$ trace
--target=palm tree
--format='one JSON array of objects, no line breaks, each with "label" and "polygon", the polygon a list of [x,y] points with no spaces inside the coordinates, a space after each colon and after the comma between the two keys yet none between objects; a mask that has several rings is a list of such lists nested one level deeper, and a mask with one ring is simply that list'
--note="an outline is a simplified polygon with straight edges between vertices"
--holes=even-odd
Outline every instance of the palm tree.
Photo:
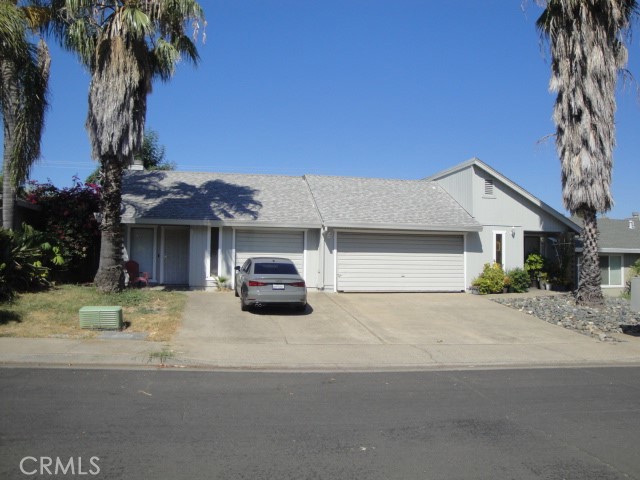
[{"label": "palm tree", "polygon": [[[204,13],[198,2],[191,0],[54,0],[58,7],[64,25],[60,32],[67,48],[77,53],[92,75],[89,92],[89,109],[86,124],[92,148],[92,156],[101,163],[102,177],[102,208],[100,265],[94,281],[99,290],[105,292],[119,292],[124,286],[122,262],[122,235],[120,221],[122,171],[142,145],[146,115],[146,102],[154,79],[168,81],[173,75],[177,62],[184,56],[196,65],[199,59],[194,41],[198,34],[198,27],[204,20]],[[193,40],[188,34],[189,25],[193,30]]]},{"label": "palm tree", "polygon": [[616,107],[615,93],[618,73],[627,63],[627,52],[624,42],[624,34],[630,26],[631,18],[637,11],[636,0],[547,0],[545,10],[537,21],[538,30],[549,40],[551,53],[551,71],[550,90],[557,93],[553,116],[556,126],[556,145],[561,163],[561,176],[564,206],[572,214],[582,218],[584,226],[582,236],[584,246],[579,284],[576,294],[576,302],[583,304],[603,305],[598,250],[597,214],[610,210],[613,202],[610,189],[612,169],[612,154],[615,144],[615,128],[614,119]]},{"label": "palm tree", "polygon": [[29,33],[47,22],[46,9],[36,6],[19,6],[17,0],[0,0],[0,105],[4,127],[2,224],[4,228],[14,229],[15,189],[28,178],[30,168],[40,155],[40,144],[47,104],[47,89],[50,59],[46,45],[41,39],[37,46],[29,41]]}]

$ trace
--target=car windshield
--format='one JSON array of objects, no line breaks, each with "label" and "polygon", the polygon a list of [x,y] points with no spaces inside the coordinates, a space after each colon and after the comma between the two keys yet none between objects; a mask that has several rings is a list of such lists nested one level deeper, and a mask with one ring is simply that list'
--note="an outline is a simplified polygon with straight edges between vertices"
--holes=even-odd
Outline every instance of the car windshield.
[{"label": "car windshield", "polygon": [[256,263],[254,267],[254,274],[297,274],[297,270],[293,264],[285,263]]}]

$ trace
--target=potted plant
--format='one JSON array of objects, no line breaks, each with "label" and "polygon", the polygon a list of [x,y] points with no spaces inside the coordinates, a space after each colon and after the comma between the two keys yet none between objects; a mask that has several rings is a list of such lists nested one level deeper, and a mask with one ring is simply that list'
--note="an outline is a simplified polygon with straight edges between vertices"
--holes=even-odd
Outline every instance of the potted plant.
[{"label": "potted plant", "polygon": [[511,291],[511,287],[512,281],[509,275],[505,275],[504,277],[503,284],[504,285],[503,289],[503,293],[508,293]]},{"label": "potted plant", "polygon": [[540,289],[551,290],[551,283],[549,282],[549,278],[547,273],[543,271],[542,271],[538,273],[538,280],[540,285]]},{"label": "potted plant", "polygon": [[532,253],[528,255],[524,265],[525,269],[530,275],[532,287],[537,283],[538,283],[537,287],[540,288],[539,281],[539,275],[542,271],[544,267],[544,258],[540,254]]}]

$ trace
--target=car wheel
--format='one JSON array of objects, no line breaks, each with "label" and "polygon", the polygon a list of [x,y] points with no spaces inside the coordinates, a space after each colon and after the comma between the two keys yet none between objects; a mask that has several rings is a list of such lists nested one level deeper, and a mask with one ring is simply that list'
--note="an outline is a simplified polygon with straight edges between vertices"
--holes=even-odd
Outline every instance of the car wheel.
[{"label": "car wheel", "polygon": [[244,298],[241,294],[240,296],[240,301],[241,311],[247,311],[249,310],[249,306],[246,304],[245,303]]}]

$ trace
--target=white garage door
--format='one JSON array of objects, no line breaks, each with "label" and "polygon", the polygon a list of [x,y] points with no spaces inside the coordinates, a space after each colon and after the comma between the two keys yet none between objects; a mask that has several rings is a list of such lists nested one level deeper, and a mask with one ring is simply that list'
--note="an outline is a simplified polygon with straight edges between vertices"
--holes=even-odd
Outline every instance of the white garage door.
[{"label": "white garage door", "polygon": [[269,256],[276,256],[288,258],[293,261],[300,274],[304,277],[304,233],[300,231],[296,232],[286,232],[238,230],[236,233],[236,266],[242,266],[248,257]]},{"label": "white garage door", "polygon": [[464,243],[462,235],[422,235],[372,234],[337,232],[337,290],[344,291],[379,292],[390,291],[407,292],[430,291],[464,291]]}]

